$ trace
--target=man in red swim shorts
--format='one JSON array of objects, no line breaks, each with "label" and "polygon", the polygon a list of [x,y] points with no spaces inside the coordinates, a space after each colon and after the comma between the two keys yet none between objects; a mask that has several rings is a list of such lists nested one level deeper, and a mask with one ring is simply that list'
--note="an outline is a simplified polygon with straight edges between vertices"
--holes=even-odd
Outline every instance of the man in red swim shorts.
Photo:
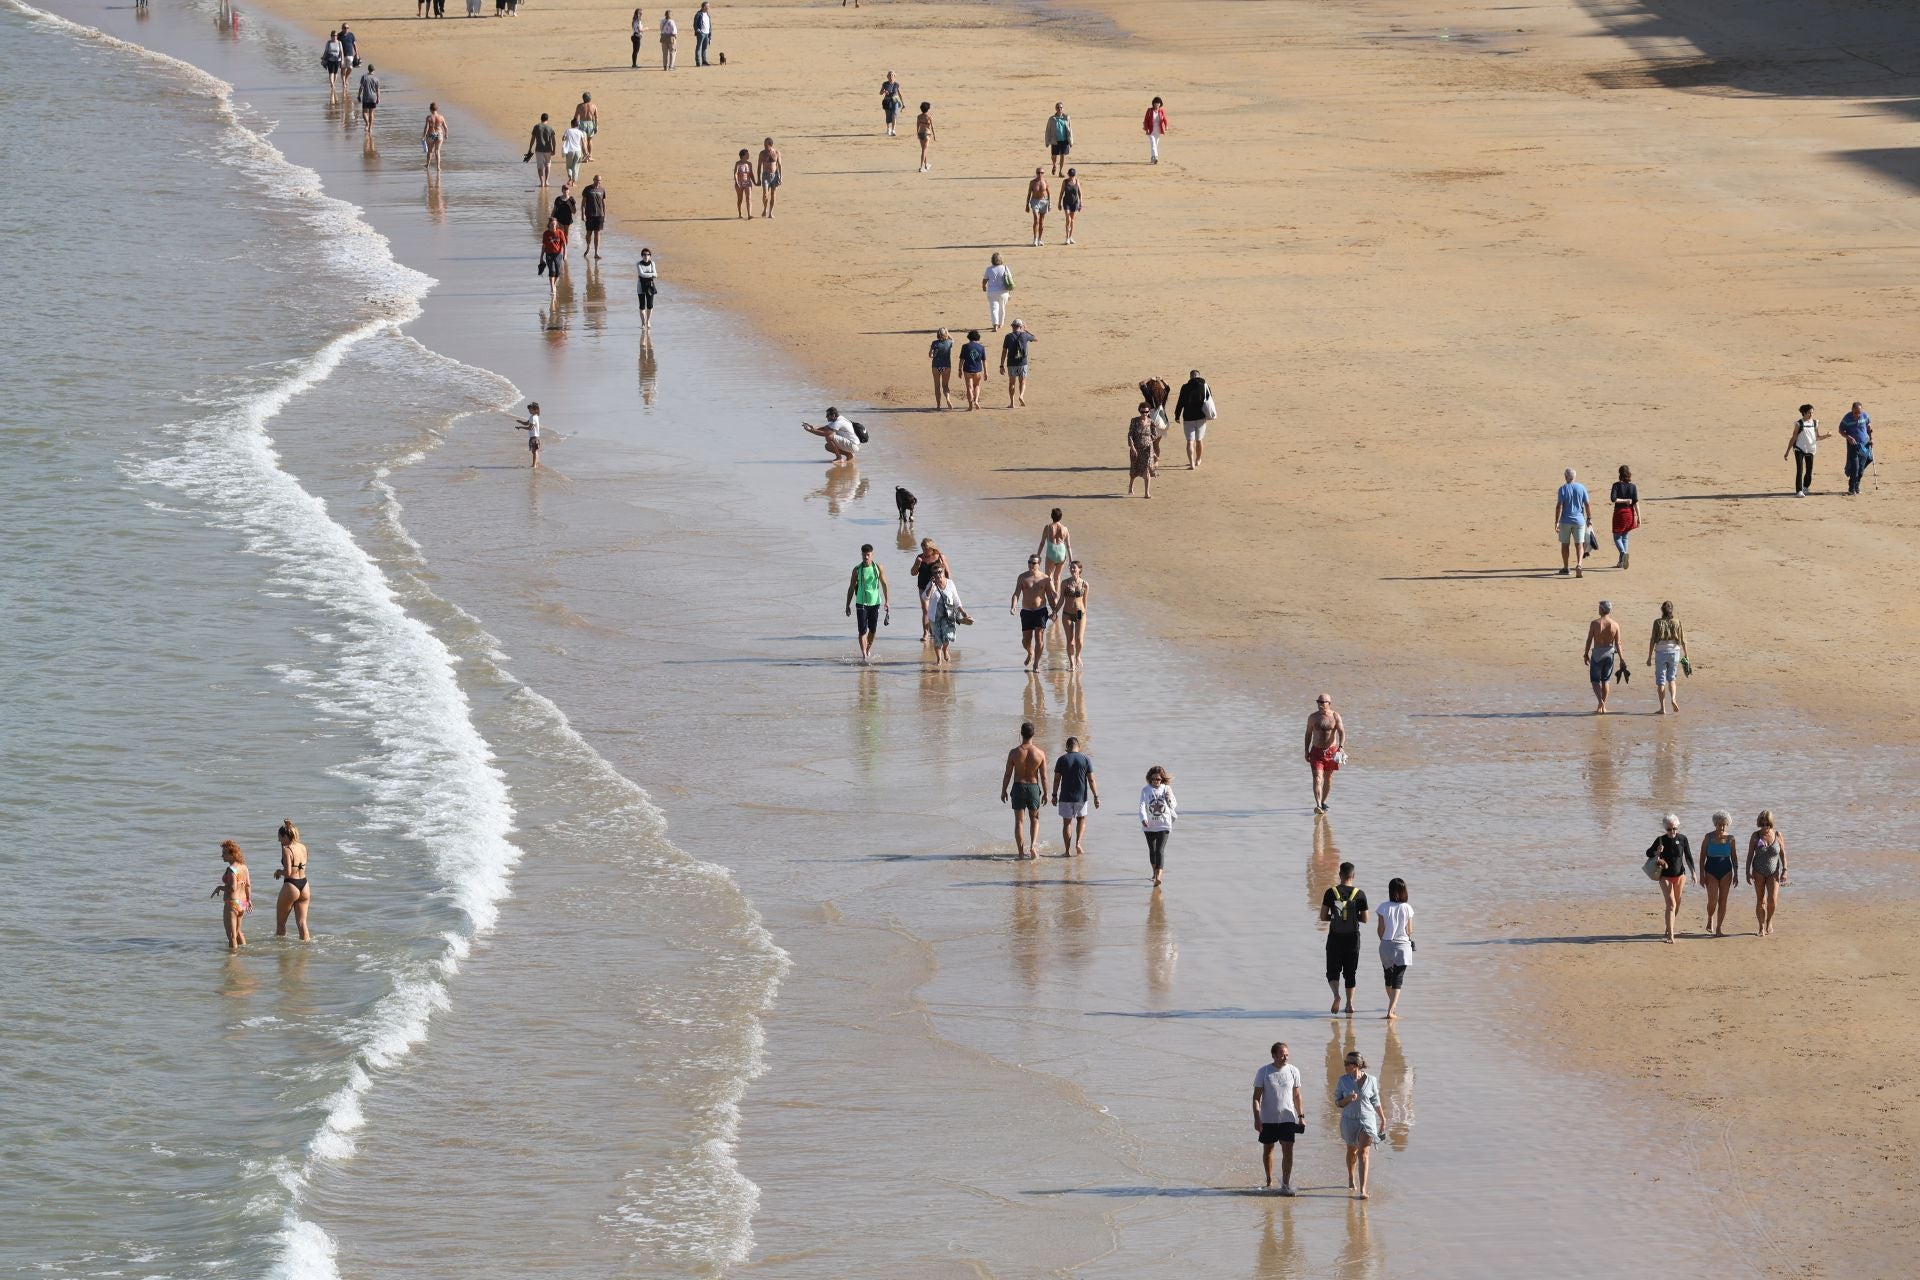
[{"label": "man in red swim shorts", "polygon": [[1307,718],[1304,745],[1305,757],[1311,771],[1315,814],[1325,813],[1329,807],[1327,801],[1333,774],[1337,771],[1344,744],[1344,727],[1342,719],[1333,708],[1330,696],[1323,693],[1317,699],[1316,711]]}]

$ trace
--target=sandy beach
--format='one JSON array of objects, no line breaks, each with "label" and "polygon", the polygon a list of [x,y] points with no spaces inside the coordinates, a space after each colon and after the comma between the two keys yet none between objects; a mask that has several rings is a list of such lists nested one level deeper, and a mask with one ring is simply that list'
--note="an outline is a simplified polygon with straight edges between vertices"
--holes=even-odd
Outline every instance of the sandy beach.
[{"label": "sandy beach", "polygon": [[[630,263],[612,251],[564,336],[493,326],[495,304],[429,306],[420,340],[514,379],[575,390],[549,487],[496,484],[500,433],[452,430],[392,480],[435,587],[455,604],[495,593],[485,629],[623,777],[645,779],[681,850],[730,870],[794,965],[765,1021],[773,1069],[747,1093],[739,1170],[759,1184],[751,1274],[800,1275],[1224,1274],[1481,1275],[1492,1248],[1520,1275],[1742,1262],[1757,1274],[1883,1274],[1907,1246],[1894,1218],[1914,1184],[1910,1116],[1839,1088],[1859,1047],[1863,1089],[1885,1094],[1917,1033],[1899,1018],[1906,962],[1860,922],[1906,909],[1917,676],[1901,650],[1917,606],[1896,584],[1918,541],[1897,442],[1911,391],[1912,161],[1901,151],[1920,68],[1842,51],[1916,46],[1908,15],[1872,4],[1450,7],[1433,4],[765,4],[716,10],[718,67],[695,70],[688,6],[676,72],[626,68],[628,8],[552,11],[534,2],[514,20],[349,16],[402,113],[436,97],[449,112],[453,223],[395,248],[456,256],[474,125],[492,132],[491,181],[542,110],[563,123],[584,89],[603,111],[596,158],[618,234],[660,255],[664,309],[695,295],[780,368],[727,366],[731,329],[707,318],[661,372],[633,354]],[[528,1013],[592,957],[563,813],[532,810],[524,886],[455,1001],[422,1070],[373,1099],[359,1180],[322,1185],[321,1210],[376,1221],[387,1198],[434,1187],[469,1139],[433,1086],[454,1055],[466,1109],[500,1070],[516,1107],[541,1104],[527,1071],[565,1060],[586,1114],[658,1085],[623,1016],[656,1000],[639,971],[564,1028]],[[488,1240],[492,1203],[472,1197],[443,1261],[526,1270],[622,1209],[580,1274],[714,1274],[728,1268],[674,1236],[676,1203],[603,1188],[700,1147],[677,1130],[593,1133],[561,1116],[532,1151],[502,1142],[491,1175],[543,1180],[542,1238]],[[1636,864],[1654,814],[1684,804],[1688,821],[1750,795],[1794,816],[1795,873],[1826,887],[1783,906],[1780,937],[1653,946]],[[830,582],[862,538],[903,561],[886,493],[907,473],[984,616],[960,674],[925,675],[897,619],[876,672],[853,673]],[[1362,860],[1372,892],[1410,868],[1432,923],[1403,1027],[1326,1019],[1312,904],[1343,856]],[[1015,716],[1095,739],[1115,811],[1086,865],[1015,866],[991,786]],[[1017,676],[999,598],[1050,505],[1062,505],[1106,606],[1084,678]],[[983,324],[980,272],[998,250],[1019,273],[1014,311],[1039,333],[1028,409],[931,412],[925,350],[932,329]],[[1297,1038],[1315,1090],[1313,1195],[1289,1207],[1243,1200],[1257,1154],[1243,1130],[1246,1081],[1269,1034]],[[1660,599],[1676,600],[1698,664],[1682,717],[1653,720],[1650,672],[1620,695],[1634,715],[1591,721],[1579,643],[1598,597],[1614,600],[1635,662]],[[1134,384],[1201,369],[1222,403],[1203,470],[1164,469],[1150,503],[1121,501]],[[1553,576],[1552,490],[1569,464],[1600,493],[1629,462],[1648,511],[1629,571]],[[1327,1077],[1355,1044],[1376,1055],[1395,1126],[1371,1217],[1344,1202]],[[1812,399],[1829,430],[1855,397],[1875,413],[1883,457],[1861,499],[1839,497],[1840,441],[1822,445],[1815,499],[1792,499],[1783,449],[1796,404]],[[1071,112],[1087,199],[1075,246],[1028,247],[1021,198],[1055,100]],[[1193,791],[1170,891],[1149,897],[1127,811],[1141,760],[1166,756]],[[875,430],[856,489],[788,463],[819,450],[792,425],[821,406],[765,402],[794,372]],[[1308,815],[1297,728],[1318,686],[1339,695],[1363,766],[1342,777],[1333,821]],[[770,132],[786,153],[779,217],[733,219],[730,160]],[[888,68],[939,123],[932,173],[916,173],[913,139],[881,137],[877,88]],[[347,1241],[347,1274],[433,1273],[407,1233]],[[698,1139],[727,1146],[730,1094],[705,1079]],[[1139,114],[1158,93],[1172,118],[1161,165],[1147,165]],[[633,904],[595,902],[595,923],[676,906],[630,887]],[[311,0],[271,3],[315,34],[339,16]],[[368,173],[415,204],[393,175],[419,159],[389,146]],[[719,1040],[732,1027],[718,1007],[668,1010]],[[532,747],[513,767],[543,781],[573,765]],[[527,259],[489,262],[539,306]],[[637,1059],[630,1078],[589,1068],[613,1052]],[[685,963],[725,971],[729,943]],[[511,1069],[472,1048],[514,1043]]]}]

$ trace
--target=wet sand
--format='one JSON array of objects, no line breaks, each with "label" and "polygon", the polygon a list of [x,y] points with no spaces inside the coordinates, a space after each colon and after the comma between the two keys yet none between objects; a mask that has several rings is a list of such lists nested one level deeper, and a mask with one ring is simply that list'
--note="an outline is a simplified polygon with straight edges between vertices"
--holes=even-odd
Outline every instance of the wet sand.
[{"label": "wet sand", "polygon": [[[776,221],[792,253],[741,255],[719,227],[682,227],[668,268],[742,304],[729,280],[751,261],[756,322],[799,348],[797,369],[750,346],[752,330],[699,320],[701,357],[636,362],[632,314],[585,299],[561,337],[542,335],[527,280],[495,287],[486,308],[430,308],[422,336],[531,390],[564,383],[572,400],[551,477],[497,474],[499,439],[463,431],[395,483],[449,597],[479,599],[522,679],[553,694],[594,744],[665,806],[681,846],[732,867],[796,964],[768,1026],[772,1072],[750,1093],[740,1158],[762,1191],[754,1269],[787,1274],[1170,1273],[1197,1260],[1269,1274],[1390,1274],[1411,1255],[1429,1275],[1484,1275],[1490,1249],[1521,1271],[1592,1258],[1591,1274],[1720,1258],[1718,1238],[1677,1217],[1649,1223],[1642,1177],[1685,1178],[1692,1152],[1662,1145],[1670,1115],[1632,1113],[1621,1081],[1568,1068],[1497,995],[1496,966],[1472,963],[1511,910],[1486,892],[1512,875],[1557,904],[1591,894],[1594,875],[1634,875],[1646,812],[1773,784],[1764,799],[1844,843],[1907,848],[1911,819],[1885,803],[1845,804],[1911,772],[1903,758],[1788,711],[1753,718],[1727,687],[1761,688],[1771,626],[1698,610],[1695,641],[1738,629],[1752,648],[1713,654],[1716,692],[1690,698],[1687,722],[1579,717],[1584,692],[1548,663],[1536,599],[1458,615],[1456,586],[1371,584],[1401,561],[1464,550],[1443,522],[1463,505],[1500,511],[1480,454],[1435,458],[1426,437],[1352,420],[1362,439],[1257,467],[1225,451],[1200,477],[1167,476],[1178,537],[1137,538],[1142,509],[1088,502],[1069,512],[1103,587],[1144,611],[1098,616],[1085,676],[1019,674],[1014,632],[995,607],[1050,500],[1053,476],[982,482],[981,458],[1069,464],[1116,438],[1134,368],[1106,350],[1143,323],[1076,340],[1061,301],[1038,361],[1090,384],[1014,425],[912,430],[913,471],[882,444],[855,473],[822,476],[793,399],[849,398],[803,382],[866,389],[846,334],[927,324],[913,278],[859,275],[865,254],[901,259],[905,244],[854,247],[817,211]],[[1349,1024],[1325,1018],[1312,906],[1341,856],[1357,859],[1373,892],[1393,873],[1415,878],[1424,948],[1400,1032],[1354,1023],[1401,1118],[1368,1210],[1344,1204],[1325,1084],[1308,1071],[1317,1143],[1303,1160],[1304,1201],[1245,1201],[1258,1154],[1245,1129],[1247,1080],[1274,1036],[1294,1039],[1309,1066],[1340,1056]],[[927,494],[922,525],[952,551],[978,626],[953,676],[922,673],[906,610],[871,673],[851,670],[836,601],[858,540],[889,542],[893,482]],[[1087,866],[1012,864],[993,780],[1017,718],[1035,718],[1050,749],[1070,730],[1090,737],[1109,800]],[[547,56],[584,17],[527,11],[511,36],[460,34],[461,23],[379,24],[382,65],[423,80],[445,59]],[[1340,781],[1332,822],[1312,822],[1294,737],[1311,688],[1340,690],[1361,765]],[[1150,896],[1127,808],[1145,763],[1173,768],[1186,811],[1166,892]],[[970,8],[966,47],[1020,49],[999,70],[1147,56]],[[1389,344],[1376,323],[1372,361],[1348,347],[1316,357],[1352,377],[1421,365],[1437,400],[1487,408],[1479,370]],[[1109,284],[1162,257],[1157,237],[1200,239],[1156,193],[1124,205],[1136,238],[1106,263]],[[650,104],[649,173],[703,139],[696,114],[746,110],[739,96]],[[1739,587],[1713,560],[1732,545],[1691,529],[1688,558],[1660,588],[1707,602]],[[752,65],[756,97],[816,93],[826,131],[873,123],[785,62]],[[1250,404],[1258,346],[1199,327],[1216,389]],[[1463,264],[1441,287],[1458,313],[1525,325]],[[1312,545],[1326,557],[1248,569],[1233,545],[1253,517],[1281,546]],[[1497,433],[1506,481],[1559,467],[1518,421]],[[1572,319],[1528,366],[1552,385],[1597,322]],[[914,7],[898,5],[858,19],[882,70]],[[954,323],[972,316],[980,252],[947,261]],[[692,186],[619,178],[605,134],[609,183],[693,210]],[[1392,268],[1382,244],[1321,244],[1323,272],[1361,259]],[[819,11],[780,10],[782,46],[819,38]],[[1788,615],[1855,571],[1818,560]],[[1788,525],[1728,531],[1756,567]],[[1845,551],[1880,556],[1904,532],[1869,523]],[[1857,894],[1887,890],[1872,861],[1836,873]],[[492,110],[519,114],[537,86],[506,78]],[[567,1040],[574,1051],[618,1049],[617,1025]],[[1061,300],[1093,281],[1022,271]],[[1581,598],[1553,634],[1572,651],[1590,601]],[[1868,648],[1888,609],[1841,619]],[[1537,838],[1538,813],[1570,814],[1575,831]],[[953,216],[986,224],[987,196],[967,194]],[[1272,56],[1304,56],[1326,15]],[[590,1232],[606,1205],[557,1206]],[[840,199],[855,231],[884,206]],[[1805,751],[1851,776],[1803,777]],[[1177,329],[1205,314],[1182,297],[1166,323]],[[1310,503],[1296,470],[1338,487]],[[1016,187],[991,218],[1019,228]],[[425,1183],[443,1166],[414,1154],[408,1173]],[[1181,173],[1177,134],[1154,180]],[[824,284],[799,274],[825,261],[846,274]],[[1246,58],[1220,25],[1213,57]],[[1452,611],[1461,625],[1436,640],[1432,619]],[[571,88],[537,101],[563,116]],[[1515,675],[1492,688],[1488,659]]]}]

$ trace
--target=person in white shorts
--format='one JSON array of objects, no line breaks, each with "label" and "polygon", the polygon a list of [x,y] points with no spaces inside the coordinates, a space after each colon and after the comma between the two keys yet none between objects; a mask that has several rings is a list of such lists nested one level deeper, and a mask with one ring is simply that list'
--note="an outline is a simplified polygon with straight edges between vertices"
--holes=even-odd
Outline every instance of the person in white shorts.
[{"label": "person in white shorts", "polygon": [[1174,416],[1181,422],[1185,438],[1189,469],[1196,469],[1203,461],[1205,435],[1208,423],[1211,419],[1212,394],[1209,386],[1197,369],[1190,371],[1190,379],[1179,389]]},{"label": "person in white shorts", "polygon": [[1065,752],[1055,763],[1052,798],[1062,822],[1062,844],[1067,856],[1082,854],[1085,828],[1090,804],[1094,808],[1100,807],[1092,760],[1079,750],[1077,737],[1069,737],[1065,744]]},{"label": "person in white shorts", "polygon": [[1301,1073],[1289,1061],[1289,1047],[1283,1042],[1275,1042],[1270,1047],[1271,1063],[1262,1065],[1256,1072],[1252,1096],[1253,1122],[1263,1149],[1264,1187],[1273,1188],[1273,1149],[1276,1144],[1282,1146],[1282,1173],[1279,1194],[1292,1197],[1295,1193],[1291,1182],[1295,1138],[1305,1132]]}]

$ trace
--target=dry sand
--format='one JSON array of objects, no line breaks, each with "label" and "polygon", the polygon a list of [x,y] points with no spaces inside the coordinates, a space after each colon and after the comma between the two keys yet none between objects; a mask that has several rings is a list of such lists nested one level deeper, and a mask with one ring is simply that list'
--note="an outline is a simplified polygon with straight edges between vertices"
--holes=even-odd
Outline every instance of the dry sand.
[{"label": "dry sand", "polygon": [[[1919,541],[1898,412],[1915,393],[1912,265],[1920,250],[1909,108],[1920,85],[1920,37],[1907,5],[1684,1],[1660,6],[1162,2],[1056,10],[946,3],[724,5],[716,16],[727,67],[694,70],[688,5],[678,72],[626,70],[628,8],[524,9],[516,21],[360,21],[364,49],[395,79],[423,86],[517,140],[543,109],[563,122],[583,89],[603,108],[598,160],[619,226],[651,239],[663,263],[663,307],[691,288],[750,318],[873,424],[880,458],[900,435],[945,478],[922,508],[976,498],[1035,530],[1058,501],[1103,588],[1141,604],[1160,631],[1248,674],[1270,653],[1326,653],[1328,678],[1368,669],[1410,686],[1432,671],[1564,681],[1566,708],[1586,698],[1574,658],[1595,598],[1613,598],[1636,661],[1659,600],[1675,599],[1717,709],[1750,717],[1782,699],[1855,725],[1863,740],[1911,741],[1920,677],[1906,650],[1917,612],[1902,579]],[[1840,1274],[1855,1247],[1884,1262],[1913,1185],[1912,1116],[1883,1100],[1914,1043],[1903,949],[1865,936],[1858,906],[1789,902],[1778,940],[1528,948],[1518,980],[1556,1012],[1541,1022],[1597,1072],[1630,1075],[1690,1143],[1711,1132],[1745,1201],[1726,1212],[1772,1270]],[[1039,333],[1028,410],[932,414],[924,351],[931,329],[981,324],[980,273],[996,248],[1017,268],[1016,311]],[[1164,471],[1151,503],[1125,502],[1123,427],[1141,377],[1180,378],[1202,368],[1222,404],[1203,471]],[[1562,466],[1576,466],[1599,495],[1624,461],[1647,500],[1631,571],[1557,580],[1550,505]],[[1782,452],[1796,405],[1811,399],[1830,428],[1854,397],[1876,413],[1882,461],[1862,499],[1840,498],[1840,442],[1822,447],[1815,499],[1791,499]],[[1022,197],[1053,102],[1066,100],[1087,197],[1076,247],[1028,248]],[[727,176],[734,152],[774,134],[788,175],[776,221],[735,222]],[[891,67],[912,105],[931,98],[940,132],[932,174],[917,174],[913,139],[880,137],[877,85]],[[1642,932],[1650,899],[1520,929],[1557,936]],[[1147,167],[1138,118],[1152,94],[1165,96],[1173,125],[1161,166]],[[318,31],[336,6],[274,0]],[[1707,1211],[1682,1188],[1659,1211]]]}]

